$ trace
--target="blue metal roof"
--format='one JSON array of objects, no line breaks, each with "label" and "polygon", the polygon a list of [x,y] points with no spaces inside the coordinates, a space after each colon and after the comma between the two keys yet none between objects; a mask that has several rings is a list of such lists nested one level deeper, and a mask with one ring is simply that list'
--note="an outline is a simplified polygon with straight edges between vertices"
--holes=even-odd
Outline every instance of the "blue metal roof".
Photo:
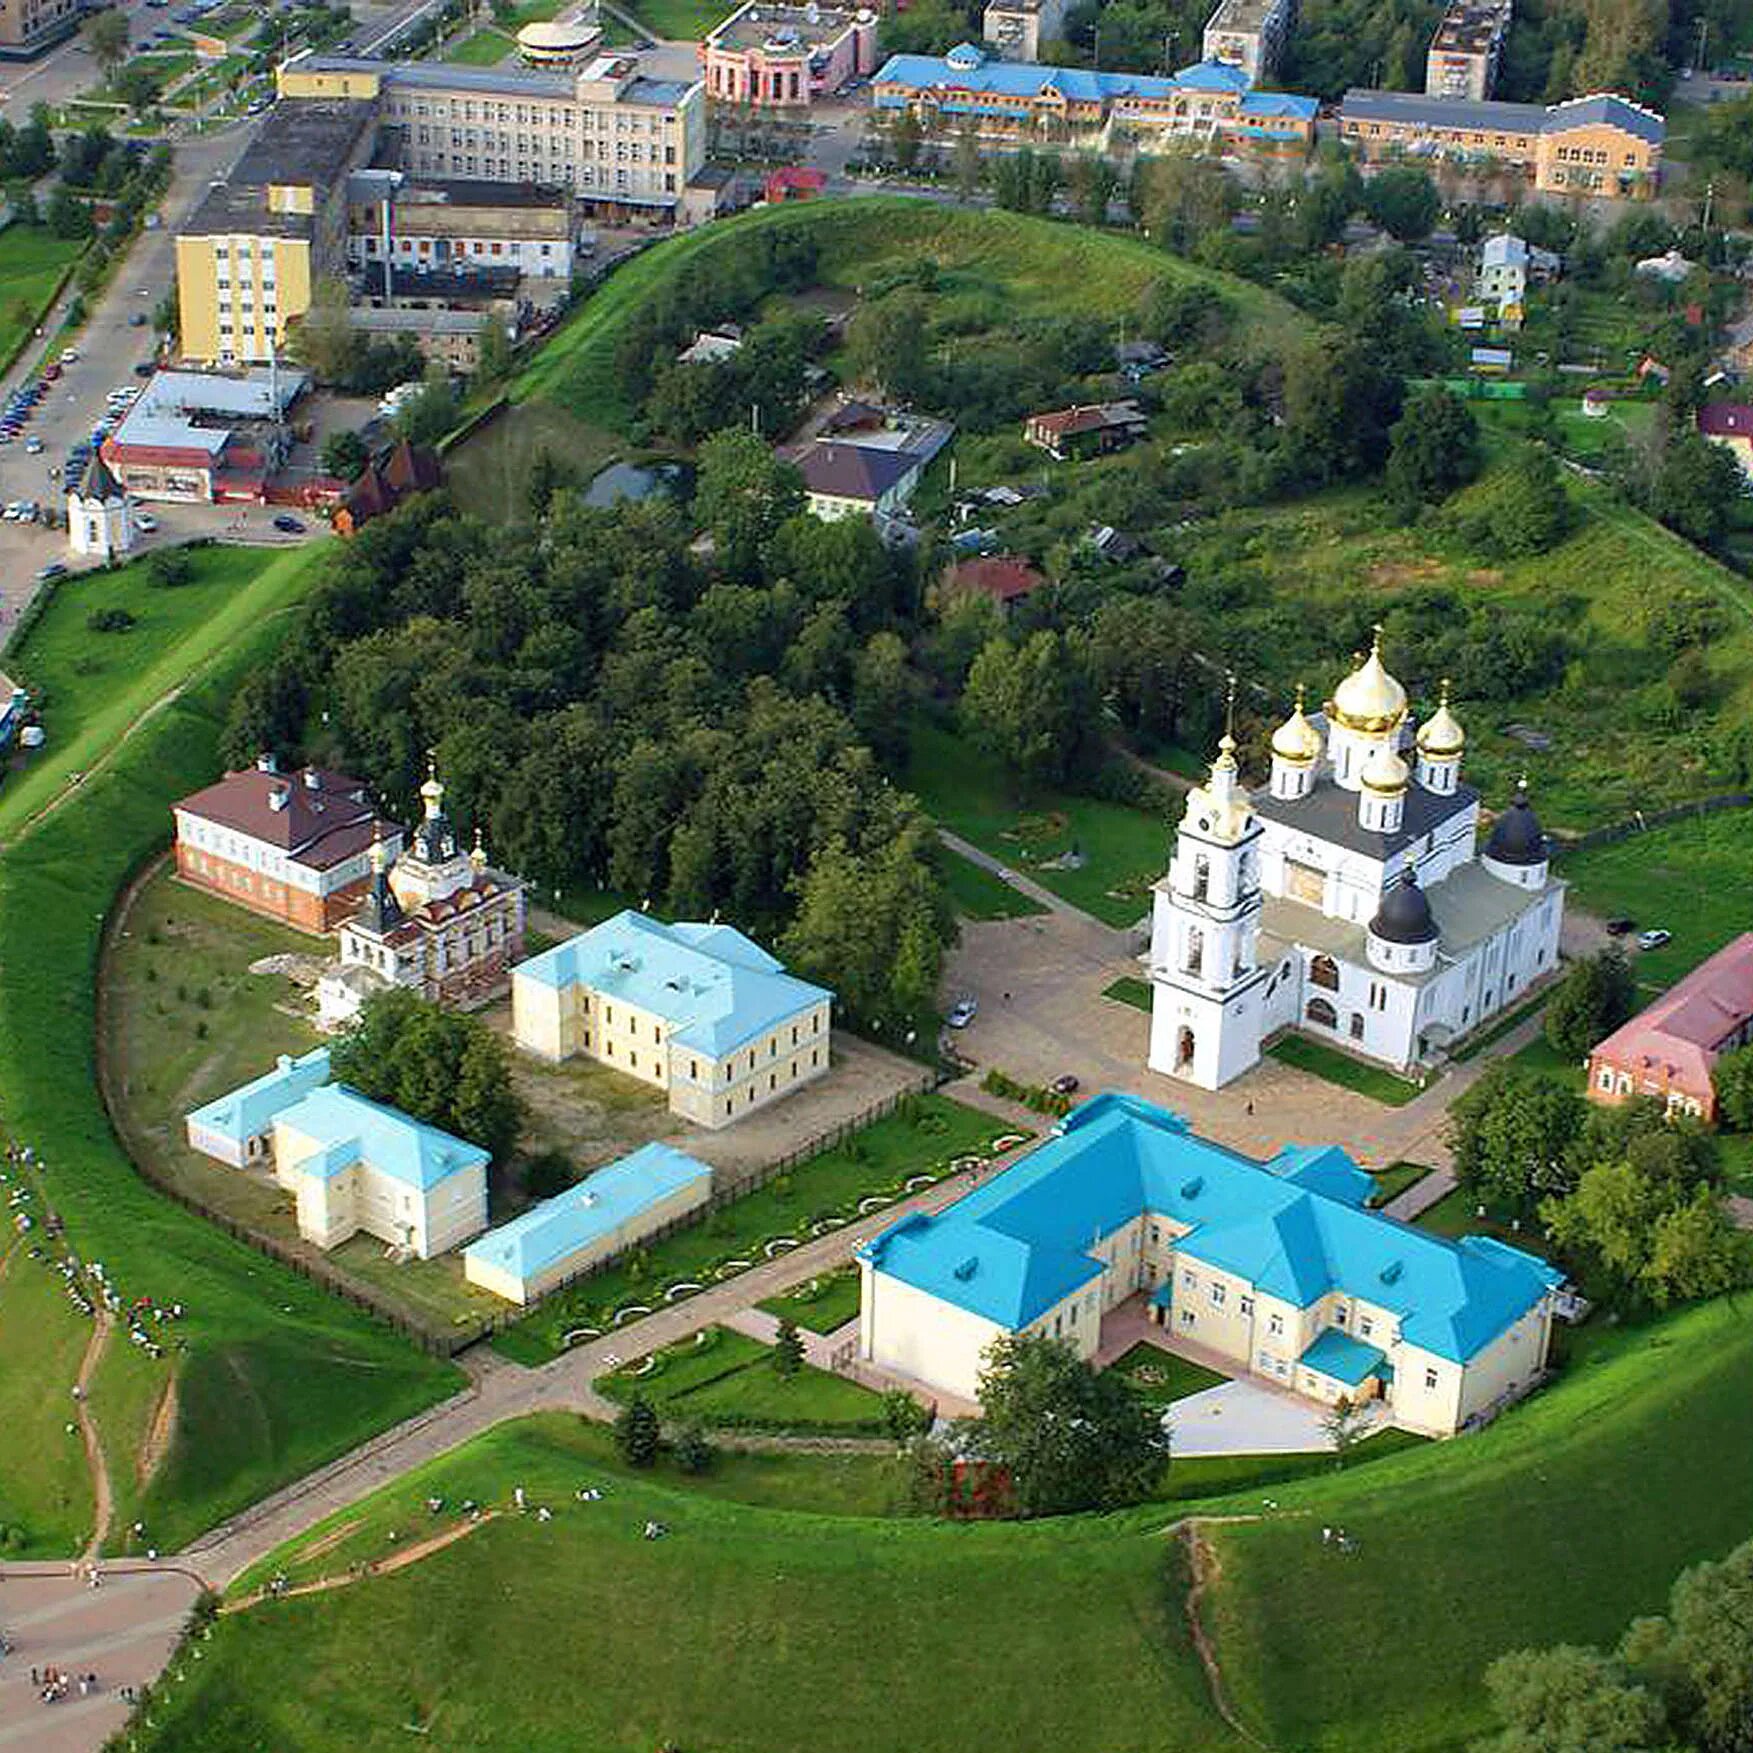
[{"label": "blue metal roof", "polygon": [[398,1181],[425,1191],[460,1171],[489,1164],[489,1152],[385,1105],[375,1103],[344,1084],[318,1088],[276,1118],[316,1142],[319,1150],[296,1167],[329,1178],[362,1160]]},{"label": "blue metal roof", "polygon": [[1175,1244],[1179,1253],[1232,1272],[1300,1308],[1335,1290],[1398,1313],[1406,1342],[1459,1362],[1476,1354],[1562,1281],[1562,1274],[1522,1251],[1472,1237],[1457,1244],[1361,1208],[1371,1179],[1338,1147],[1290,1147],[1263,1164],[1193,1135],[1184,1118],[1137,1098],[1109,1092],[1076,1109],[1051,1140],[935,1217],[916,1213],[875,1239],[862,1253],[879,1270],[1012,1330],[1026,1326],[1104,1270],[1093,1251],[1101,1239],[1147,1210],[1191,1227]]},{"label": "blue metal roof", "polygon": [[273,1070],[187,1114],[185,1121],[241,1145],[268,1132],[276,1116],[327,1082],[330,1072],[329,1048],[320,1046],[300,1057],[281,1056]]},{"label": "blue metal roof", "polygon": [[517,966],[516,975],[558,989],[581,983],[663,1018],[670,1041],[720,1059],[814,1005],[832,1001],[832,992],[784,973],[783,964],[731,926],[692,922],[669,924],[629,910]]},{"label": "blue metal roof", "polygon": [[1331,1327],[1323,1331],[1300,1356],[1299,1364],[1351,1387],[1356,1387],[1386,1364],[1382,1350]]},{"label": "blue metal roof", "polygon": [[667,1145],[651,1143],[593,1173],[580,1183],[483,1235],[464,1250],[465,1260],[476,1260],[526,1281],[613,1232],[634,1217],[692,1184],[711,1181],[710,1167]]}]

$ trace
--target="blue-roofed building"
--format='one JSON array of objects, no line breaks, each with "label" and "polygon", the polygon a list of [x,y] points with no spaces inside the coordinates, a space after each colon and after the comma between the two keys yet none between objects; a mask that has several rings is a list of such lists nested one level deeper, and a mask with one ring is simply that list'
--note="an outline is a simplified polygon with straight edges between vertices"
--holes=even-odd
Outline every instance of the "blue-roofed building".
[{"label": "blue-roofed building", "polygon": [[186,1136],[191,1148],[230,1166],[241,1167],[263,1160],[269,1155],[273,1125],[279,1115],[328,1081],[330,1070],[329,1049],[320,1046],[297,1058],[281,1054],[273,1070],[185,1115]]},{"label": "blue-roofed building", "polygon": [[563,1284],[601,1266],[637,1243],[667,1228],[708,1203],[712,1189],[711,1168],[667,1144],[651,1143],[589,1175],[571,1188],[479,1237],[463,1251],[466,1279],[523,1306]]},{"label": "blue-roofed building", "polygon": [[335,1247],[361,1230],[411,1257],[429,1258],[475,1237],[486,1226],[486,1172],[491,1157],[486,1150],[366,1097],[344,1084],[323,1084],[277,1114],[273,1124],[274,1174],[279,1184],[295,1194],[299,1235],[323,1249]]},{"label": "blue-roofed building", "polygon": [[1144,153],[1177,141],[1218,138],[1231,145],[1254,144],[1306,150],[1312,144],[1318,106],[1312,98],[1251,89],[1245,72],[1222,61],[1201,61],[1166,77],[1060,67],[994,59],[976,44],[963,43],[941,57],[907,54],[893,56],[872,76],[872,103],[878,114],[912,111],[928,132],[954,133],[971,124],[981,137],[1131,146]]},{"label": "blue-roofed building", "polygon": [[780,961],[735,928],[715,922],[666,922],[629,910],[516,966],[512,982],[514,1038],[520,1047],[552,1062],[582,1054],[668,1093],[671,1111],[704,1127],[721,1127],[823,1075],[829,1067],[832,992],[788,974]]},{"label": "blue-roofed building", "polygon": [[1067,1341],[1085,1358],[1098,1353],[1103,1316],[1130,1297],[1145,1296],[1153,1319],[1208,1358],[1326,1403],[1381,1398],[1406,1429],[1449,1435],[1533,1386],[1545,1365],[1554,1297],[1564,1275],[1532,1255],[1483,1236],[1450,1241],[1366,1209],[1372,1178],[1340,1148],[1291,1146],[1260,1162],[1195,1135],[1182,1117],[1138,1098],[1107,1092],[1075,1110],[1040,1148],[938,1214],[912,1213],[862,1249],[861,1355],[875,1366],[973,1400],[986,1347],[1005,1334],[1032,1333]]}]

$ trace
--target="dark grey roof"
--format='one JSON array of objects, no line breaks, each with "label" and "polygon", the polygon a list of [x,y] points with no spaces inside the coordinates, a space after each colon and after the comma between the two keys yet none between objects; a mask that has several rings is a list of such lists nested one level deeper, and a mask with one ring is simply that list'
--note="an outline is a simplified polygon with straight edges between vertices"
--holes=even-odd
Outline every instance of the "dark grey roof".
[{"label": "dark grey roof", "polygon": [[833,441],[817,441],[797,462],[809,491],[833,497],[867,499],[873,504],[919,465],[919,457],[908,453]]},{"label": "dark grey roof", "polygon": [[1344,118],[1385,121],[1429,127],[1532,133],[1540,133],[1547,113],[1541,105],[1438,97],[1425,94],[1356,88],[1346,91],[1341,107]]},{"label": "dark grey roof", "polygon": [[1405,945],[1423,944],[1437,941],[1440,935],[1430,904],[1412,871],[1408,870],[1401,881],[1384,893],[1377,912],[1367,927],[1371,935],[1387,942]]},{"label": "dark grey roof", "polygon": [[1380,859],[1404,849],[1478,801],[1478,793],[1469,786],[1459,785],[1452,796],[1440,796],[1415,783],[1407,788],[1401,828],[1388,834],[1364,828],[1358,821],[1358,794],[1323,781],[1306,797],[1295,800],[1277,799],[1262,791],[1252,795],[1253,809],[1264,819]]},{"label": "dark grey roof", "polygon": [[362,99],[300,99],[276,104],[224,180],[234,186],[264,187],[270,184],[331,184],[345,165],[361,134],[370,126],[376,113],[373,101]]},{"label": "dark grey roof", "polygon": [[82,498],[104,501],[123,497],[123,492],[101,453],[101,448],[93,451],[77,483],[77,491]]},{"label": "dark grey roof", "polygon": [[214,184],[179,227],[178,236],[195,236],[243,234],[255,236],[309,238],[314,233],[314,218],[308,214],[270,212],[264,187]]},{"label": "dark grey roof", "polygon": [[1549,133],[1559,132],[1572,127],[1603,123],[1619,128],[1653,145],[1661,145],[1665,138],[1665,120],[1660,114],[1615,94],[1598,94],[1564,101],[1549,107],[1543,131]]},{"label": "dark grey roof", "polygon": [[1515,866],[1537,865],[1548,859],[1547,839],[1524,791],[1518,790],[1511,804],[1495,822],[1485,848],[1485,856],[1499,863]]}]

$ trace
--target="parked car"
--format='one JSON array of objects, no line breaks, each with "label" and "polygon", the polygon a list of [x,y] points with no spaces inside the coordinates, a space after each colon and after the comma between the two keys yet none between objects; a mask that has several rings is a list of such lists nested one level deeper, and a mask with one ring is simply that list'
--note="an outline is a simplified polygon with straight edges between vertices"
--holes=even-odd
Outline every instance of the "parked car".
[{"label": "parked car", "polygon": [[151,359],[137,363],[133,368],[134,374],[143,378],[152,376],[157,367]]},{"label": "parked car", "polygon": [[1653,928],[1639,933],[1637,943],[1640,950],[1651,951],[1659,949],[1671,942],[1671,932],[1661,928]]},{"label": "parked car", "polygon": [[1053,1080],[1049,1087],[1053,1093],[1068,1096],[1076,1092],[1080,1086],[1080,1080],[1075,1074],[1063,1074]]},{"label": "parked car", "polygon": [[135,529],[146,534],[156,533],[159,527],[157,521],[150,513],[138,512],[133,515],[132,521]]},{"label": "parked car", "polygon": [[64,563],[57,561],[46,564],[35,575],[38,582],[45,582],[65,576],[69,569]]},{"label": "parked car", "polygon": [[149,319],[146,314],[137,311],[130,314],[128,321],[129,327],[144,327]]},{"label": "parked car", "polygon": [[978,1011],[977,1001],[972,998],[964,998],[953,1005],[947,1014],[945,1019],[948,1026],[955,1029],[963,1029],[973,1021]]},{"label": "parked car", "polygon": [[66,366],[78,362],[79,354],[75,348],[67,348],[60,354],[60,365]]},{"label": "parked car", "polygon": [[45,449],[43,441],[40,437],[33,435],[25,442],[25,448],[28,453],[33,455],[41,453]]},{"label": "parked car", "polygon": [[289,534],[300,534],[304,533],[306,526],[301,520],[289,514],[279,514],[272,519],[273,527],[278,531]]},{"label": "parked car", "polygon": [[1605,928],[1609,936],[1620,937],[1628,935],[1635,929],[1635,921],[1631,918],[1623,916],[1608,919]]}]

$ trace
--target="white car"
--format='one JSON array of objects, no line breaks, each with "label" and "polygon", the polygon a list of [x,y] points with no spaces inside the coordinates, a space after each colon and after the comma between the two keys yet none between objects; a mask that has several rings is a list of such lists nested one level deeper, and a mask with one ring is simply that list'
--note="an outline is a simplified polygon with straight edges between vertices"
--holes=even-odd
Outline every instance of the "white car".
[{"label": "white car", "polygon": [[948,1026],[959,1030],[967,1027],[974,1019],[978,1010],[977,1001],[971,997],[960,1000],[951,1007],[945,1019]]},{"label": "white car", "polygon": [[60,362],[64,367],[78,362],[79,355],[76,349],[68,348],[63,351],[60,356]]},{"label": "white car", "polygon": [[155,533],[159,527],[156,519],[148,513],[141,512],[133,515],[132,521],[135,529],[146,534]]},{"label": "white car", "polygon": [[33,435],[25,441],[25,449],[28,454],[40,454],[45,448],[42,438]]}]

